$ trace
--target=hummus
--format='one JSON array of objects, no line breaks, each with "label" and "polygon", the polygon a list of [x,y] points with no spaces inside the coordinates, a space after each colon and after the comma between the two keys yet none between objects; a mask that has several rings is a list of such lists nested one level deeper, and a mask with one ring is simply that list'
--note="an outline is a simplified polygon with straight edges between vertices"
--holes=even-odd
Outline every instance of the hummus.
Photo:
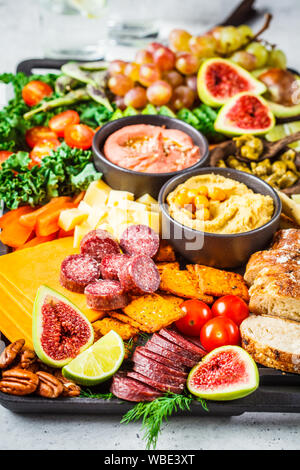
[{"label": "hummus", "polygon": [[[170,215],[177,221],[186,226],[196,230],[220,234],[231,234],[247,232],[262,226],[272,219],[274,210],[274,206],[272,198],[261,194],[255,193],[244,184],[220,175],[210,174],[204,174],[190,178],[184,183],[180,185],[172,192],[168,195],[167,199]],[[198,200],[202,203],[203,197],[205,202],[201,207],[193,202]],[[200,199],[196,199],[193,195],[198,193],[201,194]],[[183,204],[186,200],[188,204]]]},{"label": "hummus", "polygon": [[107,159],[113,163],[121,167],[139,172],[152,173],[161,173],[178,171],[190,167],[199,161],[202,156],[199,147],[194,145],[190,136],[182,131],[175,129],[166,129],[162,127],[144,124],[126,126],[109,136],[104,145],[104,154]]}]

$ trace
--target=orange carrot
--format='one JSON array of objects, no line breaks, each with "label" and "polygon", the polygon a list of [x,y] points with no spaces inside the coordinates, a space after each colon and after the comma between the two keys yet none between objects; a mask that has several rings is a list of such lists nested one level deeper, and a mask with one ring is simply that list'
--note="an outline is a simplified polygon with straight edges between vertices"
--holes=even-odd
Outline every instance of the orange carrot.
[{"label": "orange carrot", "polygon": [[60,197],[54,198],[48,203],[41,207],[37,209],[33,212],[29,214],[21,215],[20,219],[20,223],[26,227],[33,229],[35,227],[38,217],[45,213],[49,210],[51,211],[55,208],[54,207],[58,208],[68,202],[71,202],[71,198],[62,196]]},{"label": "orange carrot", "polygon": [[83,191],[76,196],[74,196],[73,201],[74,205],[75,203],[76,208],[83,199],[85,195],[85,191]]},{"label": "orange carrot", "polygon": [[16,209],[9,211],[3,215],[0,219],[0,228],[4,230],[5,226],[14,220],[16,220],[21,216],[25,214],[29,214],[33,212],[34,210],[35,209],[30,206],[26,205],[27,206],[22,206]]},{"label": "orange carrot", "polygon": [[36,246],[42,243],[54,240],[57,236],[57,233],[54,233],[50,235],[45,237],[35,237],[28,241],[24,244],[18,247],[16,250],[20,250],[31,247]]},{"label": "orange carrot", "polygon": [[24,227],[17,218],[6,223],[0,235],[0,240],[5,244],[11,247],[17,248],[25,243],[29,239],[32,234],[32,228]]},{"label": "orange carrot", "polygon": [[60,229],[58,233],[58,238],[60,238],[69,237],[74,235],[74,229],[70,230],[71,231],[66,231],[61,228]]},{"label": "orange carrot", "polygon": [[37,237],[47,236],[59,230],[58,221],[60,213],[63,210],[75,207],[74,204],[69,202],[70,203],[66,203],[58,208],[55,204],[53,207],[49,207],[47,211],[42,214],[38,216],[35,229]]}]

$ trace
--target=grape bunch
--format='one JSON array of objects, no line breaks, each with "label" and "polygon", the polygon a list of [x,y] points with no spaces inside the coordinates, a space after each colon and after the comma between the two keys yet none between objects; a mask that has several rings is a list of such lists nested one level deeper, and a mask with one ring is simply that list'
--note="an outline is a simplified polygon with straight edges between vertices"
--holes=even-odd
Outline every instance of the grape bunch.
[{"label": "grape bunch", "polygon": [[198,103],[197,84],[197,72],[202,62],[209,58],[216,57],[225,57],[230,59],[247,70],[251,71],[267,67],[286,68],[286,56],[281,50],[270,47],[258,40],[253,40],[254,34],[251,28],[245,24],[237,27],[229,26],[223,27],[217,26],[203,36],[192,36],[189,32],[179,29],[171,30],[168,47],[157,42],[152,42],[144,49],[138,50],[132,63],[119,60],[115,60],[110,63],[108,85],[109,89],[115,96],[115,103],[121,109],[131,106],[136,109],[142,109],[149,103],[155,106],[162,106],[167,105],[176,112],[184,108],[191,108]]}]

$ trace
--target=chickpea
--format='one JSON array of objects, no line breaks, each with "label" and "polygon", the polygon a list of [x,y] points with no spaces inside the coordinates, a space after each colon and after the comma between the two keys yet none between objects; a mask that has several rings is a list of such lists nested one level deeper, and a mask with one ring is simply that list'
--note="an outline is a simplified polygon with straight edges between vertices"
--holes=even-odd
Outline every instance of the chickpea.
[{"label": "chickpea", "polygon": [[199,220],[201,220],[206,221],[210,219],[210,212],[208,208],[201,208],[203,209],[198,209],[195,214],[196,218]]},{"label": "chickpea", "polygon": [[207,197],[203,195],[200,194],[196,196],[194,200],[194,204],[197,210],[198,209],[202,207],[207,208],[209,208],[209,201]]},{"label": "chickpea", "polygon": [[196,190],[192,190],[187,188],[181,188],[178,192],[175,199],[175,203],[180,206],[183,207],[187,205],[193,204],[194,199],[197,195],[198,194]]},{"label": "chickpea", "polygon": [[222,202],[223,201],[227,198],[227,194],[226,193],[223,189],[216,187],[212,188],[209,188],[209,194],[208,194],[210,198],[211,199],[213,200]]},{"label": "chickpea", "polygon": [[208,189],[207,186],[203,185],[201,186],[200,186],[197,190],[199,194],[207,197],[208,193]]}]

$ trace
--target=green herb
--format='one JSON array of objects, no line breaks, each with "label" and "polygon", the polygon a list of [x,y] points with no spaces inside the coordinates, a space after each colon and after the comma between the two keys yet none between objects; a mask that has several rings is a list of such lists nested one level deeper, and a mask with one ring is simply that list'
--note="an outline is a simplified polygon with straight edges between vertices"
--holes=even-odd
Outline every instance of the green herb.
[{"label": "green herb", "polygon": [[83,390],[82,388],[81,392],[80,397],[85,398],[92,398],[99,399],[110,400],[115,396],[111,393],[95,393],[90,390],[91,389],[87,389]]},{"label": "green herb", "polygon": [[36,165],[29,169],[30,158],[28,152],[19,152],[12,155],[3,163],[0,172],[0,199],[2,199],[8,209],[14,209],[21,205],[28,204],[32,206],[42,205],[48,202],[51,198],[59,196],[72,196],[86,189],[91,182],[101,178],[102,174],[96,171],[92,162],[92,152],[69,147],[63,142],[59,148],[52,151],[50,155],[43,158],[40,166]]},{"label": "green herb", "polygon": [[[190,410],[191,403],[195,398],[190,395],[184,394],[180,395],[169,393],[151,402],[141,402],[137,404],[123,416],[121,423],[127,424],[141,420],[142,420],[142,428],[144,432],[143,438],[146,442],[146,446],[147,450],[157,447],[156,446],[159,434],[161,431],[161,427],[164,421],[167,422],[169,417],[178,411]],[[204,410],[208,411],[206,403],[204,400],[197,398],[195,399],[200,402]]]}]

